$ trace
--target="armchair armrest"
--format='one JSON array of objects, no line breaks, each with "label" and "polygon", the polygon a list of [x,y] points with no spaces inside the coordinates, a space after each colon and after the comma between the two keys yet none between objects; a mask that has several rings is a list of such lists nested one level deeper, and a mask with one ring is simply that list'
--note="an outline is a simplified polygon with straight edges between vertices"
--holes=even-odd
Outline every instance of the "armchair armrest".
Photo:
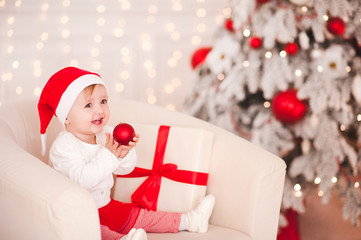
[{"label": "armchair armrest", "polygon": [[25,150],[16,143],[15,138],[14,130],[6,123],[6,119],[0,119],[0,210],[1,214],[0,221],[0,235],[2,239],[79,239],[87,239],[100,240],[100,231],[97,208],[90,194],[85,190],[59,173]]}]

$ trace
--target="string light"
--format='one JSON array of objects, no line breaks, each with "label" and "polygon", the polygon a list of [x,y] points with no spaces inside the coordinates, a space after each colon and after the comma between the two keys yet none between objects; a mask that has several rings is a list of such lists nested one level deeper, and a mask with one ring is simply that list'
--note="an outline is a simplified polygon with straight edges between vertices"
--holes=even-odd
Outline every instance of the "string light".
[{"label": "string light", "polygon": [[100,13],[104,13],[106,9],[107,8],[103,5],[98,5],[96,9],[97,12]]},{"label": "string light", "polygon": [[10,38],[13,36],[14,32],[13,28],[12,30],[11,28],[9,31],[8,29],[7,36]]},{"label": "string light", "polygon": [[75,59],[72,59],[70,62],[70,66],[79,67],[79,61]]},{"label": "string light", "polygon": [[176,67],[177,63],[177,59],[176,59],[172,57],[168,59],[168,66],[174,68],[172,67]]},{"label": "string light", "polygon": [[167,94],[172,94],[174,91],[175,90],[173,85],[171,84],[166,84],[164,88],[164,92]]},{"label": "string light", "polygon": [[225,77],[226,76],[222,73],[220,73],[217,75],[217,79],[220,81],[223,81]]},{"label": "string light", "polygon": [[202,8],[200,8],[199,10],[198,8],[196,15],[201,18],[205,17],[207,14],[206,10]]},{"label": "string light", "polygon": [[295,76],[299,77],[302,76],[302,71],[300,69],[296,69],[295,72]]},{"label": "string light", "polygon": [[301,185],[297,183],[297,184],[294,185],[294,190],[297,191],[301,191]]},{"label": "string light", "polygon": [[40,87],[36,87],[33,92],[35,96],[40,97],[42,90]]},{"label": "string light", "polygon": [[317,65],[317,71],[319,72],[323,72],[323,67],[319,65],[318,67]]},{"label": "string light", "polygon": [[193,36],[191,40],[192,44],[197,45],[199,45],[201,43],[201,39],[200,36],[196,35],[194,36]]},{"label": "string light", "polygon": [[20,86],[19,85],[16,89],[16,94],[21,95],[23,92],[23,88]]},{"label": "string light", "polygon": [[177,50],[173,52],[172,56],[176,59],[178,59],[178,60],[182,58],[182,52],[179,50]]},{"label": "string light", "polygon": [[101,17],[97,19],[97,25],[100,26],[104,26],[106,21],[105,20],[103,17]]},{"label": "string light", "polygon": [[249,61],[245,60],[245,62],[244,60],[242,64],[245,68],[249,67],[250,64]]},{"label": "string light", "polygon": [[115,84],[115,90],[120,93],[124,91],[125,88],[123,83],[119,82]]},{"label": "string light", "polygon": [[[130,65],[133,56],[139,57],[139,52],[133,53],[133,49],[141,50],[142,58],[148,60],[143,67],[143,75],[149,82],[149,86],[156,85],[155,81],[158,74],[154,58],[150,55],[159,49],[155,38],[161,34],[167,33],[172,42],[187,40],[182,45],[200,45],[204,42],[203,35],[217,28],[216,24],[223,24],[224,14],[231,13],[231,9],[227,8],[222,15],[221,11],[217,16],[209,16],[207,0],[196,0],[199,6],[193,10],[195,21],[193,31],[189,27],[184,37],[184,28],[177,19],[165,19],[163,12],[165,8],[157,3],[152,3],[145,7],[143,22],[147,24],[164,23],[163,33],[158,31],[155,36],[152,32],[154,27],[145,30],[141,35],[139,48],[132,41],[128,42],[126,37],[133,36],[132,26],[129,28],[128,15],[118,16],[116,20],[111,19],[115,10],[128,11],[132,9],[132,2],[128,0],[118,0],[116,7],[107,2],[95,3],[92,8],[88,8],[81,11],[88,11],[85,17],[95,14],[95,18],[88,18],[88,24],[96,27],[94,32],[88,33],[84,43],[79,46],[75,46],[88,29],[77,29],[73,27],[78,25],[78,18],[73,17],[76,1],[62,0],[59,4],[64,9],[60,9],[49,1],[43,1],[31,7],[37,10],[37,16],[31,20],[40,27],[33,32],[37,39],[28,42],[33,45],[32,50],[37,52],[31,55],[39,57],[30,66],[30,76],[35,80],[37,85],[43,85],[44,75],[48,75],[49,63],[44,61],[50,50],[56,54],[61,53],[64,60],[61,64],[79,67],[91,67],[95,70],[99,70],[106,65],[103,59],[107,56],[107,48],[109,36],[113,39],[119,39],[123,41],[115,47],[114,55],[116,59],[114,63],[120,65],[113,84],[113,92],[124,93],[127,86],[124,81],[129,81],[132,77],[134,65]],[[23,62],[27,60],[14,54],[18,48],[16,39],[11,39],[18,36],[14,30],[19,28],[18,24],[22,24],[25,16],[20,19],[13,13],[4,16],[4,21],[7,27],[3,32],[2,36],[8,38],[2,53],[12,57],[8,57],[8,70],[0,73],[0,81],[5,82],[11,81],[14,77],[14,70],[25,70]],[[190,49],[189,47],[180,49],[178,42],[173,49],[167,46],[168,56],[166,60],[166,69],[174,68],[185,63],[184,54],[190,55],[185,49]],[[170,77],[170,82],[163,84],[164,88],[163,94],[175,96],[177,88],[183,84],[181,78],[177,76],[178,71],[174,71],[174,76]],[[40,87],[29,87],[34,90],[28,92],[29,86],[24,85],[15,87],[8,85],[13,93],[18,95],[33,94],[38,97],[41,91]],[[20,12],[29,7],[28,2],[19,0],[10,1],[0,0],[0,7],[19,7],[16,12]],[[169,11],[182,12],[185,6],[181,0],[172,0]],[[153,104],[159,100],[154,92],[146,95],[146,101]],[[175,104],[168,102],[163,105],[170,109],[175,109]],[[224,74],[218,74],[217,79],[221,81],[225,78]],[[56,47],[50,46],[56,38],[59,43]],[[84,52],[88,54],[91,59],[84,58]],[[162,8],[162,15],[158,14]],[[71,11],[69,7],[74,5]],[[190,34],[190,38],[184,38]],[[108,14],[109,9],[113,12]]]},{"label": "string light", "polygon": [[308,10],[309,9],[305,6],[302,6],[301,9],[305,14]]},{"label": "string light", "polygon": [[13,61],[12,65],[13,69],[18,69],[19,67],[19,63],[20,65],[19,61],[15,60],[16,61]]},{"label": "string light", "polygon": [[97,60],[93,62],[92,67],[96,70],[97,70],[101,69],[102,65],[100,61]]},{"label": "string light", "polygon": [[148,96],[147,101],[149,104],[155,104],[157,102],[157,98],[153,95],[149,95],[151,96]]},{"label": "string light", "polygon": [[361,119],[361,114],[358,114],[357,117],[357,121],[359,121],[360,123]]},{"label": "string light", "polygon": [[122,72],[121,70],[120,77],[121,79],[125,80],[129,79],[130,75],[129,71],[125,70],[123,70]]},{"label": "string light", "polygon": [[227,19],[231,18],[232,14],[232,9],[228,7],[226,8],[224,8],[222,12],[225,18]]},{"label": "string light", "polygon": [[166,107],[168,110],[175,111],[176,109],[174,104],[167,104]]},{"label": "string light", "polygon": [[148,13],[151,14],[157,14],[158,10],[157,6],[153,5],[152,5],[148,7]]},{"label": "string light", "polygon": [[122,4],[121,5],[122,10],[130,10],[131,8],[131,3],[127,0],[120,0],[118,1]]},{"label": "string light", "polygon": [[321,178],[320,177],[316,177],[314,180],[315,185],[316,184],[320,184],[321,182]]},{"label": "string light", "polygon": [[175,11],[179,11],[177,12],[182,11],[183,7],[181,3],[177,1],[175,1],[173,5],[173,10]]},{"label": "string light", "polygon": [[12,17],[9,17],[7,22],[8,22],[9,25],[13,25],[15,21],[15,17],[11,16]]},{"label": "string light", "polygon": [[287,52],[285,50],[281,50],[283,51],[280,51],[280,56],[283,58],[287,56]]},{"label": "string light", "polygon": [[69,7],[70,5],[70,0],[64,0],[62,4],[64,8],[65,7]]},{"label": "string light", "polygon": [[272,52],[268,51],[265,53],[265,58],[270,59],[272,56]]},{"label": "string light", "polygon": [[166,30],[169,32],[171,32],[175,30],[175,24],[171,22],[170,22],[166,24]]},{"label": "string light", "polygon": [[270,108],[271,107],[271,103],[269,101],[265,101],[263,105],[265,108]]},{"label": "string light", "polygon": [[243,34],[244,37],[249,37],[251,35],[251,31],[248,29],[244,29]]},{"label": "string light", "polygon": [[295,193],[294,193],[296,197],[301,197],[302,195],[302,193],[301,188],[302,190],[300,183],[299,185],[298,183],[294,185],[294,187]]},{"label": "string light", "polygon": [[[171,33],[171,39],[174,41],[178,41],[180,38],[180,33],[176,31],[175,31]],[[197,43],[195,44],[199,44],[200,40],[200,38],[199,39],[195,39],[193,40]]]}]

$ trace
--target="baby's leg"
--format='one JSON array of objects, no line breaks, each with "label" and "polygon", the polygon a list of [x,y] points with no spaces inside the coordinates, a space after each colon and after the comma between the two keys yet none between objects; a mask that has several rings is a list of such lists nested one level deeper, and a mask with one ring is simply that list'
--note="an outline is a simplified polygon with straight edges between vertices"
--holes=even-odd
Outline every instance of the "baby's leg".
[{"label": "baby's leg", "polygon": [[215,200],[213,195],[209,194],[201,200],[198,206],[194,209],[184,214],[172,212],[153,211],[149,211],[145,209],[141,209],[133,227],[136,228],[143,228],[146,232],[167,233],[174,233],[185,230],[192,232],[196,232],[201,233],[207,232],[209,219],[211,215],[214,206]]},{"label": "baby's leg", "polygon": [[152,211],[144,209],[141,209],[139,213],[138,217],[134,225],[134,228],[143,228],[146,232],[167,233],[175,233],[179,231],[180,222],[181,218],[181,213],[166,212],[160,211]]},{"label": "baby's leg", "polygon": [[121,234],[117,232],[110,230],[107,226],[103,225],[101,225],[101,239],[104,240],[117,240],[121,239],[124,235],[125,234]]}]

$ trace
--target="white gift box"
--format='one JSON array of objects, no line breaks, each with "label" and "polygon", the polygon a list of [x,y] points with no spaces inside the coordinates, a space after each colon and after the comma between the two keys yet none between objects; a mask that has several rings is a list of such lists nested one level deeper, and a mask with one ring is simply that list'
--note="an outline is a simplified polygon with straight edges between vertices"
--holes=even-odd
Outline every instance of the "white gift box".
[{"label": "white gift box", "polygon": [[[208,174],[209,170],[209,166],[213,141],[213,133],[202,129],[177,127],[170,127],[168,138],[164,155],[163,164],[175,164],[178,170],[183,170]],[[200,199],[206,195],[206,186],[186,183],[175,181],[162,176],[160,185],[160,189],[156,208],[159,211],[182,212],[186,212],[197,206]],[[136,124],[130,123],[134,128],[136,133],[140,135],[140,139],[136,147],[138,161],[136,167],[152,170],[158,133],[159,126],[154,125]],[[115,188],[117,188],[114,198],[122,202],[131,202],[131,196],[137,189],[148,177],[139,177],[133,178],[119,177],[115,179]]]}]

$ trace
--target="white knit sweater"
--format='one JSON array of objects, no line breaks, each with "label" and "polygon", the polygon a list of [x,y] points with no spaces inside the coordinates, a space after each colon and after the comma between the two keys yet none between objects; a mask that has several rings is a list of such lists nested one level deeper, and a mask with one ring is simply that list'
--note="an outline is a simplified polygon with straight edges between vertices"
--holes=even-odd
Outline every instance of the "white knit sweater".
[{"label": "white knit sweater", "polygon": [[67,131],[62,131],[58,136],[51,147],[49,155],[50,163],[55,169],[80,185],[86,189],[91,193],[95,200],[98,208],[102,207],[108,204],[110,200],[110,191],[114,183],[113,177],[112,173],[123,175],[132,172],[135,167],[137,159],[136,156],[136,152],[134,148],[128,153],[126,157],[119,159],[106,148],[104,147],[105,143],[105,132],[112,132],[112,128],[106,126],[103,131],[96,136],[96,140],[97,144],[90,144],[83,142]]}]

